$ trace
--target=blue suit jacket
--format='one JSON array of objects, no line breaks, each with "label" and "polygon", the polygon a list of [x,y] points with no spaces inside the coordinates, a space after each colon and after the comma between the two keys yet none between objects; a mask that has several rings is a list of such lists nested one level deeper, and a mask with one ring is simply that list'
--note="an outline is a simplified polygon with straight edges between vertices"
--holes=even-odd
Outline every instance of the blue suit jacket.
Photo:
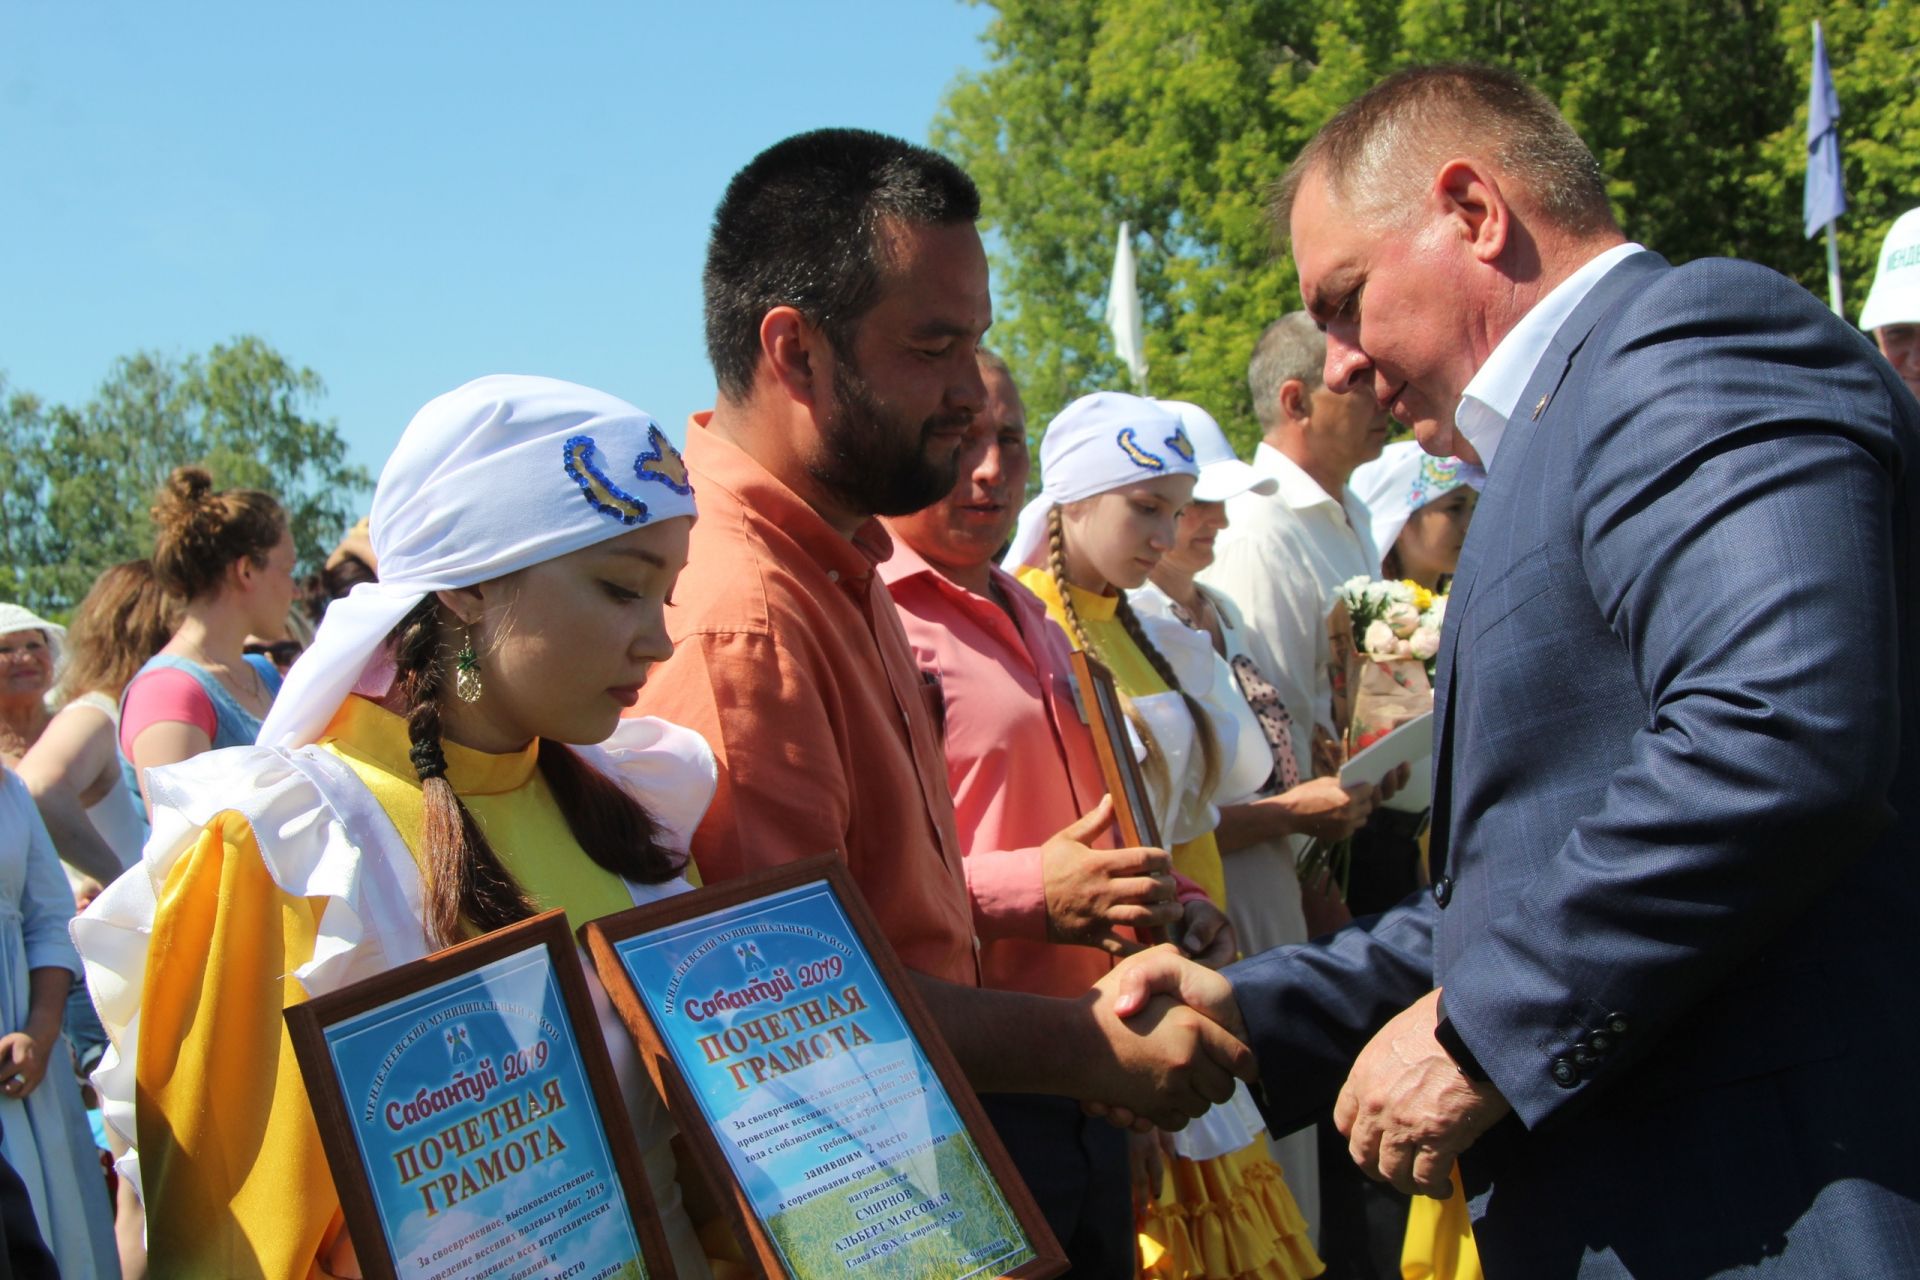
[{"label": "blue suit jacket", "polygon": [[1790,1275],[1912,1274],[1920,1255],[1919,965],[1910,939],[1920,917],[1920,526],[1920,407],[1866,341],[1797,286],[1754,264],[1714,259],[1675,268],[1648,252],[1622,262],[1577,306],[1540,364],[1500,445],[1453,584],[1440,659],[1433,849],[1436,890],[1321,942],[1253,958],[1230,970],[1282,1131],[1322,1114],[1372,1030],[1436,985],[1460,1034],[1516,1111],[1463,1160],[1489,1275],[1708,1275],[1764,1261]]}]

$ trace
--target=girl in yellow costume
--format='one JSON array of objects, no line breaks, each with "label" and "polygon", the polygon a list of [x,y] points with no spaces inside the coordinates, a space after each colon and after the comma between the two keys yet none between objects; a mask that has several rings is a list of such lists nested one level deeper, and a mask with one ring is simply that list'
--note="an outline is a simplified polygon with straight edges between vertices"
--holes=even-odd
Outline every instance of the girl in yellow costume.
[{"label": "girl in yellow costume", "polygon": [[[1005,565],[1044,601],[1077,648],[1089,652],[1110,668],[1148,752],[1146,773],[1162,835],[1171,842],[1175,870],[1201,885],[1216,904],[1225,907],[1224,875],[1212,831],[1219,818],[1212,800],[1251,796],[1272,769],[1264,739],[1227,671],[1203,638],[1176,624],[1138,618],[1121,593],[1141,585],[1173,540],[1174,520],[1191,497],[1198,468],[1179,418],[1153,401],[1116,393],[1097,393],[1074,402],[1050,423],[1041,445],[1043,489],[1022,513]],[[1173,1139],[1174,1154],[1141,1222],[1141,1274],[1154,1280],[1289,1280],[1323,1272],[1295,1203],[1269,1151],[1260,1116],[1245,1090]]]},{"label": "girl in yellow costume", "polygon": [[[649,416],[603,393],[548,379],[491,376],[434,400],[413,419],[382,474],[371,521],[382,579],[335,603],[262,728],[259,746],[212,752],[149,775],[155,827],[141,866],[120,878],[74,926],[112,1047],[95,1078],[110,1123],[134,1144],[121,1169],[143,1187],[154,1277],[315,1277],[360,1275],[282,1019],[283,1008],[555,905],[576,923],[683,890],[684,842],[712,797],[714,760],[697,735],[657,720],[621,720],[652,665],[670,654],[662,607],[685,560],[694,505],[679,459]],[[677,1192],[667,1117],[597,989],[608,1040],[680,1276],[710,1274]]]}]

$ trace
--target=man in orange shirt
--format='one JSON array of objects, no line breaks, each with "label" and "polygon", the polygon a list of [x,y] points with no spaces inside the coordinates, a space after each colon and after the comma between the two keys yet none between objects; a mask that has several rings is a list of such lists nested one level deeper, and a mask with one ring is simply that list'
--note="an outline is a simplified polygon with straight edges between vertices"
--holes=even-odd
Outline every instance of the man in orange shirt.
[{"label": "man in orange shirt", "polygon": [[720,765],[718,792],[691,848],[702,878],[711,883],[832,849],[841,853],[976,1089],[1051,1094],[1117,1104],[1173,1128],[1229,1095],[1232,1073],[1250,1071],[1245,1046],[1199,1015],[1164,998],[1128,1024],[1114,1017],[1105,984],[1076,999],[979,989],[978,949],[933,703],[876,566],[891,554],[891,539],[875,517],[916,512],[953,488],[963,439],[986,398],[975,355],[991,317],[986,261],[975,227],[978,193],[958,167],[924,148],[861,130],[820,130],[775,144],[734,177],[717,212],[705,273],[708,346],[719,389],[717,408],[690,421],[684,459],[702,509],[669,623],[677,653],[655,670],[635,709],[693,727],[709,739]]}]

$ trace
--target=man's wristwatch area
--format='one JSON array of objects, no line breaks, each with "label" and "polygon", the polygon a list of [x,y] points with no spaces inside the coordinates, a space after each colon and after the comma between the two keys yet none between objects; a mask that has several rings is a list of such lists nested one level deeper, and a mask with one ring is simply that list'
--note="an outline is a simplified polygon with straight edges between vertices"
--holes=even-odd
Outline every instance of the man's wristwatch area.
[{"label": "man's wristwatch area", "polygon": [[1434,1032],[1435,1038],[1448,1055],[1467,1077],[1477,1082],[1487,1082],[1490,1077],[1453,1026],[1448,1016],[1443,999],[1435,1003],[1438,1019]]}]

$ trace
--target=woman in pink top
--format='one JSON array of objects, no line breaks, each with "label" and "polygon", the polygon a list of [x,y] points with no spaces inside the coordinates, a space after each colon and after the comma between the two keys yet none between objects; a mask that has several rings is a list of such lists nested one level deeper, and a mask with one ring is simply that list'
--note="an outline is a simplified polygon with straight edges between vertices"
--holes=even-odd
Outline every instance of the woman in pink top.
[{"label": "woman in pink top", "polygon": [[215,748],[251,744],[281,682],[272,662],[243,653],[248,634],[276,638],[284,634],[294,591],[294,547],[283,508],[272,496],[257,490],[215,491],[205,469],[184,466],[173,471],[153,510],[156,532],[152,571],[163,588],[182,603],[179,627],[168,644],[145,665],[126,688],[119,743],[144,799],[146,771]]}]

